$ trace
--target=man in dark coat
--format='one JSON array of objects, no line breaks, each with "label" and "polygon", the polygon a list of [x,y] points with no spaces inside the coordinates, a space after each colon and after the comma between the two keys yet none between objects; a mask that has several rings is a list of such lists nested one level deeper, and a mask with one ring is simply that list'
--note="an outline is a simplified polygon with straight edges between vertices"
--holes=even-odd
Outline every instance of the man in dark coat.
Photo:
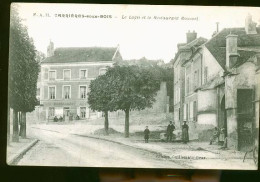
[{"label": "man in dark coat", "polygon": [[171,143],[172,139],[174,129],[175,131],[175,127],[172,123],[172,122],[171,120],[170,123],[167,127],[167,142],[170,141]]},{"label": "man in dark coat", "polygon": [[182,126],[182,137],[183,143],[187,144],[185,143],[189,142],[189,132],[188,134],[189,127],[186,123],[186,121],[184,121],[184,124]]},{"label": "man in dark coat", "polygon": [[146,126],[146,129],[144,131],[144,135],[145,143],[148,143],[149,136],[150,132],[148,128],[148,126]]}]

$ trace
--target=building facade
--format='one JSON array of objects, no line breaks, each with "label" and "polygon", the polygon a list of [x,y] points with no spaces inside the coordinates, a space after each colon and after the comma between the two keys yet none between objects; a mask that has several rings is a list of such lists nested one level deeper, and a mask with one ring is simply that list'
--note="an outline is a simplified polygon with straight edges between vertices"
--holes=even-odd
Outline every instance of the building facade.
[{"label": "building facade", "polygon": [[[194,55],[194,51],[201,45],[206,42],[206,39],[201,37],[197,38],[197,32],[189,32],[186,34],[187,38],[187,42],[185,43],[178,44],[178,50],[173,61],[174,77],[174,120],[179,127],[182,125],[183,121],[193,121],[197,119],[196,113],[197,111],[197,96],[193,90],[201,84],[201,64],[200,55],[196,56],[194,62],[190,58]],[[196,84],[194,81],[194,77],[193,73],[196,69]]]},{"label": "building facade", "polygon": [[41,110],[41,116],[45,117],[45,119],[53,119],[55,116],[59,118],[60,116],[67,120],[76,118],[77,116],[82,119],[100,117],[102,113],[94,112],[88,107],[87,98],[90,82],[100,75],[105,73],[107,68],[113,65],[118,60],[122,59],[118,48],[91,47],[83,48],[58,48],[54,50],[54,46],[51,41],[47,53],[48,53],[47,57],[41,64],[40,98]]},{"label": "building facade", "polygon": [[[188,120],[190,125],[194,128],[193,132],[197,133],[197,138],[203,140],[208,140],[212,132],[208,132],[210,128],[216,127],[224,129],[228,148],[240,150],[245,150],[258,140],[259,126],[259,84],[260,48],[260,27],[256,27],[256,23],[252,21],[250,14],[246,19],[245,27],[239,28],[227,28],[215,33],[212,38],[193,50],[195,51],[188,60],[184,61],[182,69],[184,73],[182,78],[184,83],[183,88],[185,96],[183,99],[183,111],[189,118],[183,116],[183,120]],[[178,71],[178,67],[174,67],[174,71]],[[190,109],[191,104],[194,109]],[[184,106],[189,103],[190,106]],[[193,83],[189,83],[191,79]]]}]

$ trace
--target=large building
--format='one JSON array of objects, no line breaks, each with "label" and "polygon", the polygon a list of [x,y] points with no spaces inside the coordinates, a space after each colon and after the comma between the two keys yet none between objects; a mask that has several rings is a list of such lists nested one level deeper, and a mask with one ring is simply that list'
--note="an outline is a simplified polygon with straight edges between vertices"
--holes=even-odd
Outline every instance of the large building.
[{"label": "large building", "polygon": [[81,118],[89,118],[98,117],[102,114],[89,109],[87,101],[87,94],[90,82],[92,80],[100,75],[105,73],[107,68],[113,65],[117,61],[122,59],[119,51],[119,47],[114,48],[100,47],[80,47],[60,48],[54,49],[54,45],[51,41],[47,51],[47,58],[41,62],[40,89],[40,102],[41,106],[40,111],[43,120],[53,119],[54,116],[60,117],[61,116],[65,118],[65,120],[72,119],[78,116]]},{"label": "large building", "polygon": [[[177,66],[176,61],[181,58],[176,58],[174,64],[174,71],[176,72],[181,69],[183,73],[181,80],[182,83],[180,89],[183,90],[183,99],[176,95],[175,100],[182,100],[180,107],[184,109],[182,115],[188,115],[192,116],[192,112],[191,105],[195,103],[197,108],[193,111],[193,119],[190,117],[181,116],[179,121],[187,120],[194,133],[198,133],[198,138],[209,140],[209,135],[205,134],[207,129],[215,127],[224,128],[225,134],[227,138],[227,144],[229,148],[244,150],[257,141],[259,133],[259,91],[260,77],[259,73],[260,63],[260,27],[256,27],[256,23],[252,22],[252,18],[250,15],[246,18],[245,27],[237,28],[227,28],[215,33],[212,38],[199,46],[193,48],[193,54],[187,55],[188,58],[180,60],[182,67]],[[196,102],[192,101],[190,97],[194,97]],[[196,114],[194,118],[194,111]]]},{"label": "large building", "polygon": [[[174,75],[174,121],[180,125],[185,121],[197,120],[196,112],[197,108],[197,95],[193,93],[195,89],[202,84],[201,77],[201,63],[200,56],[195,58],[194,62],[190,59],[198,48],[201,45],[206,42],[206,39],[201,37],[197,38],[197,33],[193,31],[186,34],[187,38],[187,42],[178,44],[178,51],[173,61]],[[196,70],[196,80],[197,78],[196,85],[193,79],[194,78],[194,70]]]}]

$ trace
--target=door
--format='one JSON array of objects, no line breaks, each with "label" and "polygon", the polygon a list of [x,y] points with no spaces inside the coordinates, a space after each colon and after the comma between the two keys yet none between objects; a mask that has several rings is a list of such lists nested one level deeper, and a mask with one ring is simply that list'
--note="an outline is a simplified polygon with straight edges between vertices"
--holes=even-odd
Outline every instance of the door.
[{"label": "door", "polygon": [[253,89],[238,89],[237,92],[237,116],[238,142],[238,150],[242,151],[246,151],[250,148],[253,143],[253,115],[254,111],[253,98]]},{"label": "door", "polygon": [[64,112],[63,111],[64,115],[65,121],[69,121],[70,111],[69,107],[65,107],[63,108]]}]

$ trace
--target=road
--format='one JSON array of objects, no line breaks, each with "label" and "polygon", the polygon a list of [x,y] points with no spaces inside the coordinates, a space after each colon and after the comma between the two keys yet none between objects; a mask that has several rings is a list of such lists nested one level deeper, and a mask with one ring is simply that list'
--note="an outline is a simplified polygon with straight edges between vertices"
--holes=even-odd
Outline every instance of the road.
[{"label": "road", "polygon": [[152,168],[183,168],[183,167],[173,162],[163,158],[159,158],[156,154],[138,149],[115,143],[96,139],[79,136],[71,134],[66,134],[53,131],[44,130],[35,128],[29,128],[29,133],[31,137],[38,138],[39,142],[30,150],[28,151],[18,163],[18,165],[43,166],[67,166],[102,167],[121,167]]}]

